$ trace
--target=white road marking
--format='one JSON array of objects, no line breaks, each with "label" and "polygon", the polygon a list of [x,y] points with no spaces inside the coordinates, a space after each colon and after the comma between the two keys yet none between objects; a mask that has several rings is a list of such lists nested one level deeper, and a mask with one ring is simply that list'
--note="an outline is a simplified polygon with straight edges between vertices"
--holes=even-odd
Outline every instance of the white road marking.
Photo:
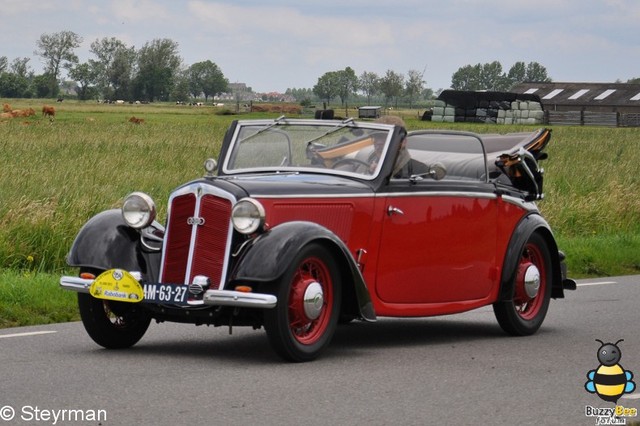
[{"label": "white road marking", "polygon": [[590,286],[603,285],[607,285],[618,284],[618,282],[614,281],[601,281],[597,282],[583,283],[579,283],[576,285],[580,287],[585,286]]},{"label": "white road marking", "polygon": [[16,333],[10,334],[0,335],[0,338],[22,337],[46,334],[57,333],[57,331],[37,331],[35,332]]}]

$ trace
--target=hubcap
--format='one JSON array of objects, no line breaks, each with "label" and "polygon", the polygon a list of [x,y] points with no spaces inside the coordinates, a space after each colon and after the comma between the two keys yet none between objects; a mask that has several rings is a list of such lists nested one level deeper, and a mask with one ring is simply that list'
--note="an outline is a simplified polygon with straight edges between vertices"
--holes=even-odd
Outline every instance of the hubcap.
[{"label": "hubcap", "polygon": [[540,277],[540,273],[538,269],[535,265],[531,264],[526,269],[524,276],[524,288],[526,293],[528,297],[532,299],[536,297],[540,288],[540,284],[541,280]]},{"label": "hubcap", "polygon": [[318,318],[321,314],[324,301],[324,297],[322,287],[318,282],[314,281],[307,286],[304,294],[303,303],[304,312],[306,317],[310,320],[314,320]]}]

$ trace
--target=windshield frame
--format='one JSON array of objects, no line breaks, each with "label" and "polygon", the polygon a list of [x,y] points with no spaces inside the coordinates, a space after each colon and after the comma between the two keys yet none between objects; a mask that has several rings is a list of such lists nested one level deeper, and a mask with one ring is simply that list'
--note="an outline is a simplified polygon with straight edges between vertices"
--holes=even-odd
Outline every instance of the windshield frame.
[{"label": "windshield frame", "polygon": [[[334,120],[288,119],[281,117],[275,120],[239,120],[234,130],[230,141],[222,159],[219,171],[224,175],[234,176],[252,174],[279,174],[304,173],[346,176],[357,179],[371,181],[376,179],[380,174],[388,154],[390,145],[393,138],[395,126],[372,122],[359,122],[349,119],[342,121]],[[240,145],[249,140],[253,141],[270,132],[260,130],[263,129],[287,136],[287,126],[300,127],[309,126],[317,129],[317,135],[306,140],[293,142],[299,145],[304,143],[308,146],[314,143],[321,142],[323,138],[337,137],[341,134],[340,130],[362,131],[368,134],[386,132],[383,148],[380,155],[380,160],[370,173],[336,169],[329,167],[306,165],[289,165],[284,162],[276,166],[235,167],[231,165],[237,161]],[[320,148],[321,152],[338,151],[340,144],[334,143],[327,147]],[[342,146],[347,147],[357,144],[357,140],[350,140]],[[257,132],[246,134],[246,131],[253,127]],[[287,150],[291,152],[291,139]]]}]

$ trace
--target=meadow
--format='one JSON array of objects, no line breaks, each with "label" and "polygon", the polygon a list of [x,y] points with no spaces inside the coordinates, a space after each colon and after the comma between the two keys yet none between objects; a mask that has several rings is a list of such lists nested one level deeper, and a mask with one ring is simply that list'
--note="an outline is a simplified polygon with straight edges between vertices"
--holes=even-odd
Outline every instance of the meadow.
[{"label": "meadow", "polygon": [[[56,105],[56,115],[53,121],[39,115],[0,121],[0,151],[2,158],[0,180],[0,326],[23,325],[30,311],[20,314],[14,308],[26,305],[23,288],[46,282],[53,292],[63,293],[63,304],[49,307],[51,311],[74,309],[74,295],[56,288],[60,273],[75,273],[65,265],[65,256],[77,232],[88,219],[102,210],[119,207],[125,195],[137,190],[149,193],[158,204],[159,220],[163,220],[170,191],[180,184],[203,175],[203,161],[209,157],[217,157],[225,130],[233,119],[275,117],[280,113],[224,114],[220,108],[165,104],[133,105],[109,105],[66,101]],[[566,252],[570,276],[579,277],[640,274],[640,128],[562,127],[556,126],[548,149],[549,159],[541,163],[545,170],[545,199],[538,204],[554,230],[561,249]],[[449,128],[485,133],[533,130],[530,126],[504,126],[477,124],[435,123],[420,121],[418,111],[402,111],[408,129],[429,128]],[[12,107],[42,109],[43,100],[11,100]],[[49,321],[76,319],[73,315],[62,315]],[[142,118],[144,122],[136,125],[128,120],[132,117]],[[33,296],[49,294],[40,286]],[[357,110],[348,113],[357,117]]]}]

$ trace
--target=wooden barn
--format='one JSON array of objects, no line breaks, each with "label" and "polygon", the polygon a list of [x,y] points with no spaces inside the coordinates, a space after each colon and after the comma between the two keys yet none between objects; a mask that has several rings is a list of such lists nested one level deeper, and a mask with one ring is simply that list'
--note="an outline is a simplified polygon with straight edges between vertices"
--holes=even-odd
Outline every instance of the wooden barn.
[{"label": "wooden barn", "polygon": [[624,126],[640,126],[640,84],[618,83],[588,83],[556,82],[554,83],[522,83],[512,88],[513,92],[524,94],[534,94],[540,97],[545,113],[545,121],[549,124]]}]

